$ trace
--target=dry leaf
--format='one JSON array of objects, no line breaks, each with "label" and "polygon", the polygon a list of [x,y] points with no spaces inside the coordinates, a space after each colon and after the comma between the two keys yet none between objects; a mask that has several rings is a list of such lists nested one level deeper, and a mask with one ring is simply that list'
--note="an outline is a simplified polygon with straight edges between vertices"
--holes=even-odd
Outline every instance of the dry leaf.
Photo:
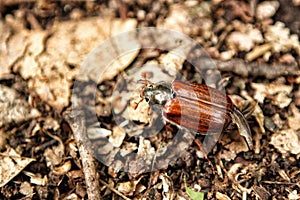
[{"label": "dry leaf", "polygon": [[216,194],[216,198],[219,200],[230,200],[230,198],[225,194],[218,192]]},{"label": "dry leaf", "polygon": [[111,143],[108,142],[98,147],[97,152],[102,155],[111,154],[111,156],[115,156],[112,154],[114,149],[117,150],[117,149],[113,147]]},{"label": "dry leaf", "polygon": [[123,142],[124,138],[125,140],[126,133],[125,129],[119,126],[115,126],[114,128],[113,126],[113,131],[111,136],[109,138],[109,142],[115,147],[120,147]]},{"label": "dry leaf", "polygon": [[111,135],[112,133],[112,131],[104,128],[97,127],[98,125],[99,124],[95,124],[95,126],[89,126],[87,130],[87,132],[89,139],[93,139],[106,138],[106,137]]},{"label": "dry leaf", "polygon": [[[169,15],[165,19],[158,21],[157,27],[166,29],[173,30],[183,33],[187,35],[201,35],[205,39],[211,40],[213,37],[212,33],[213,33],[212,29],[214,24],[212,20],[208,17],[205,17],[210,15],[211,9],[212,4],[207,2],[200,2],[196,9],[195,6],[190,7],[186,5],[182,4],[177,4],[171,5]],[[195,26],[195,21],[197,21],[197,26]]]},{"label": "dry leaf", "polygon": [[18,154],[17,154],[15,150],[11,148],[10,148],[5,152],[0,154],[0,187],[2,187],[5,185],[16,176],[29,164],[33,161],[35,160],[31,158],[22,157]]},{"label": "dry leaf", "polygon": [[271,195],[267,190],[267,189],[262,186],[253,186],[253,190],[257,197],[262,200],[267,200],[269,199]]},{"label": "dry leaf", "polygon": [[0,78],[4,75],[10,73],[10,70],[13,64],[20,58],[21,58],[28,44],[28,41],[26,41],[27,34],[26,30],[21,31],[17,31],[16,34],[13,34],[14,30],[12,29],[14,28],[7,24],[5,24],[1,19],[0,24],[0,74]]},{"label": "dry leaf", "polygon": [[[225,148],[220,151],[218,155],[219,160],[220,159],[224,159],[228,161],[235,159],[238,153],[243,152],[247,152],[249,150],[245,142],[242,142],[245,140],[240,140],[242,141],[235,141],[224,146]],[[227,149],[229,150],[226,150]]]},{"label": "dry leaf", "polygon": [[[131,99],[130,104],[127,108],[122,115],[123,116],[127,119],[132,121],[136,121],[147,124],[148,123],[149,123],[151,119],[149,115],[150,108],[148,103],[144,100],[140,102],[141,99],[139,94],[137,91],[132,97],[132,101]],[[137,106],[136,108],[137,101],[138,102],[139,102]]]},{"label": "dry leaf", "polygon": [[277,128],[282,129],[283,127],[286,123],[286,121],[281,119],[281,118],[279,113],[277,113],[273,115],[272,118],[272,119],[275,124],[277,126],[275,127],[274,127],[273,126],[271,123],[272,127],[274,128],[271,129],[272,130],[274,131],[275,129],[277,127]]},{"label": "dry leaf", "polygon": [[246,27],[243,23],[240,27],[241,30],[232,32],[227,38],[226,41],[228,48],[237,51],[250,51],[255,45],[256,44],[263,42],[263,38],[261,33],[258,29],[254,28],[251,24],[246,25]]},{"label": "dry leaf", "polygon": [[288,198],[290,200],[299,200],[300,198],[300,193],[299,195],[297,190],[293,190],[293,191],[289,193]]},{"label": "dry leaf", "polygon": [[191,21],[188,11],[184,5],[176,4],[178,5],[175,5],[171,6],[169,16],[160,23],[159,22],[158,27],[160,27],[173,30],[187,34],[189,33],[189,31],[186,27],[187,23]]},{"label": "dry leaf", "polygon": [[120,150],[120,154],[123,158],[124,157],[130,153],[131,153],[138,149],[137,145],[138,144],[129,142],[125,142],[122,144],[122,148]]},{"label": "dry leaf", "polygon": [[292,101],[292,98],[288,97],[287,94],[283,93],[278,93],[278,94],[274,96],[272,103],[275,105],[276,105],[280,108],[284,108],[288,106],[289,106]]},{"label": "dry leaf", "polygon": [[295,131],[291,129],[286,129],[288,130],[282,130],[278,132],[273,134],[271,138],[270,144],[274,145],[275,148],[283,154],[284,154],[289,152],[293,154],[299,154],[300,152],[300,144],[299,137]]},{"label": "dry leaf", "polygon": [[36,176],[31,177],[30,182],[31,183],[37,185],[45,186],[47,184],[48,180],[47,176],[45,175],[43,178]]},{"label": "dry leaf", "polygon": [[[181,70],[184,62],[190,50],[189,46],[192,46],[192,40],[190,44],[189,43],[185,44],[187,48],[185,48],[182,46],[180,46],[174,49],[166,54],[164,54],[159,57],[160,63],[165,71],[167,71],[170,76],[175,77],[177,72]],[[163,78],[162,80],[164,80]]]},{"label": "dry leaf", "polygon": [[45,186],[47,184],[48,180],[47,175],[45,175],[42,179],[42,175],[38,173],[34,173],[26,171],[22,172],[26,175],[30,177],[30,183],[37,185]]},{"label": "dry leaf", "polygon": [[257,103],[255,106],[255,108],[252,114],[255,118],[259,125],[259,127],[261,131],[261,133],[265,134],[263,133],[265,133],[264,123],[265,117],[261,108]]},{"label": "dry leaf", "polygon": [[71,170],[73,171],[69,171],[67,174],[68,177],[72,179],[83,178],[84,176],[82,170]]},{"label": "dry leaf", "polygon": [[290,98],[286,97],[283,101],[281,105],[280,100],[282,100],[282,95],[289,95],[291,92],[293,88],[292,86],[288,85],[272,83],[268,84],[258,83],[251,83],[251,87],[256,90],[255,91],[254,99],[256,99],[259,103],[263,103],[265,98],[268,97],[270,98],[271,97],[277,94],[282,93],[281,98],[279,97],[275,98],[278,100],[274,100],[274,103],[278,103],[276,105],[280,106],[284,106],[288,103],[286,101]]},{"label": "dry leaf", "polygon": [[65,162],[58,167],[56,167],[53,169],[53,173],[57,175],[64,175],[68,173],[71,168],[72,164],[71,166],[71,161],[69,160]]},{"label": "dry leaf", "polygon": [[47,163],[47,166],[51,166],[53,167],[60,164],[63,158],[64,154],[63,149],[62,151],[61,145],[57,146],[53,146],[52,148],[47,148],[44,153],[44,155],[46,159]]},{"label": "dry leaf", "polygon": [[57,131],[60,127],[60,125],[57,120],[53,119],[53,118],[48,116],[47,118],[46,116],[46,118],[43,125],[43,129]]},{"label": "dry leaf", "polygon": [[296,130],[294,131],[300,130],[300,112],[298,108],[296,107],[294,103],[292,104],[291,104],[290,108],[293,114],[293,116],[288,116],[287,118],[289,127],[294,130]]},{"label": "dry leaf", "polygon": [[39,116],[40,116],[40,114],[37,109],[32,109],[27,101],[19,96],[16,91],[12,89],[2,85],[0,85],[0,127],[14,123],[18,124],[22,122],[30,120]]},{"label": "dry leaf", "polygon": [[73,193],[71,194],[70,194],[63,199],[66,200],[81,200],[81,198],[76,195],[78,194]]},{"label": "dry leaf", "polygon": [[129,196],[133,195],[136,190],[137,185],[143,177],[142,175],[138,180],[134,180],[126,182],[121,182],[123,183],[118,184],[117,190],[122,193],[126,195],[130,195]]},{"label": "dry leaf", "polygon": [[[111,38],[103,43],[98,47],[92,51],[92,52],[85,60],[82,66],[77,79],[84,81],[90,79],[98,83],[111,79],[117,75],[122,71],[133,61],[140,49],[140,44],[136,37],[136,32],[132,31]],[[124,30],[120,29],[122,28],[121,23],[119,29],[114,31],[120,32],[128,30],[128,28]],[[129,30],[134,28],[136,24],[132,24]]]},{"label": "dry leaf", "polygon": [[[23,55],[22,62],[17,62],[15,70],[19,69],[21,71],[19,71],[22,77],[27,80],[28,79],[36,75],[41,75],[42,73],[43,67],[41,67],[37,61],[38,56],[42,53],[45,47],[45,41],[49,34],[49,32],[45,31],[38,31],[36,32],[31,32],[28,35],[26,42],[28,43],[28,48],[27,46],[26,52],[23,53],[26,55]],[[23,65],[21,66],[18,65]]]},{"label": "dry leaf", "polygon": [[33,194],[33,188],[29,182],[25,181],[26,182],[22,182],[20,188],[20,193],[26,196],[34,195]]},{"label": "dry leaf", "polygon": [[290,31],[287,27],[286,29],[284,23],[278,21],[273,25],[269,25],[265,34],[265,39],[266,43],[272,43],[272,50],[274,53],[287,52],[291,51],[292,49],[295,50],[298,55],[300,55],[300,45],[298,36],[295,34],[290,35]]},{"label": "dry leaf", "polygon": [[163,200],[166,200],[173,199],[175,195],[174,193],[173,182],[171,178],[166,174],[160,174],[159,178],[162,180],[163,198]]},{"label": "dry leaf", "polygon": [[155,151],[154,147],[151,146],[151,142],[149,140],[145,139],[144,138],[140,136],[139,141],[139,143],[137,155],[141,156],[145,156],[149,158],[150,159],[155,155]]}]

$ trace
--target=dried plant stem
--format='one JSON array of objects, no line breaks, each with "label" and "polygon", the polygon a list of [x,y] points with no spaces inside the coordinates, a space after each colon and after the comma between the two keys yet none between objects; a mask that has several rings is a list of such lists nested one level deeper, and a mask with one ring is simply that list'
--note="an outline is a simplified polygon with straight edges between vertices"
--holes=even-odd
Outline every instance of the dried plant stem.
[{"label": "dried plant stem", "polygon": [[88,144],[89,142],[87,135],[85,124],[85,120],[82,113],[74,111],[67,111],[64,113],[64,117],[69,124],[73,132],[76,143],[79,150],[80,155],[82,164],[82,168],[85,178],[87,189],[88,199],[91,200],[97,200],[101,199],[100,192],[99,182],[100,178],[96,170],[95,160],[92,153],[91,149],[88,149],[88,145],[84,145],[84,144]]}]

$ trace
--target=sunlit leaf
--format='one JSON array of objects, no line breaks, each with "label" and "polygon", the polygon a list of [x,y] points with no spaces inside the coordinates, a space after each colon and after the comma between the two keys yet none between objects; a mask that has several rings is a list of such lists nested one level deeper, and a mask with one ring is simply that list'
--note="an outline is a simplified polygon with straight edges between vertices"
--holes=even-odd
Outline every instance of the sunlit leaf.
[{"label": "sunlit leaf", "polygon": [[187,186],[186,182],[186,178],[184,176],[185,188],[187,193],[191,199],[192,200],[204,200],[204,193],[202,192],[196,192]]}]

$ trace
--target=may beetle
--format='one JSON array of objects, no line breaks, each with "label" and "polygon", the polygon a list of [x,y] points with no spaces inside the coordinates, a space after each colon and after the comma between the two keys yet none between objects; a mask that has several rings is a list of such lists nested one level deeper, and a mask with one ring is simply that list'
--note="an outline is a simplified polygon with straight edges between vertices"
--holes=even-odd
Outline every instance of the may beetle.
[{"label": "may beetle", "polygon": [[250,150],[253,149],[253,145],[251,133],[248,123],[241,111],[234,105],[226,93],[217,89],[208,86],[204,84],[192,83],[187,83],[175,80],[170,84],[162,82],[155,84],[147,82],[141,93],[141,97],[147,101],[150,105],[159,104],[163,106],[162,111],[162,116],[165,121],[175,125],[181,127],[203,134],[210,134],[220,132],[228,128],[231,123],[236,124],[240,133],[245,139]]}]

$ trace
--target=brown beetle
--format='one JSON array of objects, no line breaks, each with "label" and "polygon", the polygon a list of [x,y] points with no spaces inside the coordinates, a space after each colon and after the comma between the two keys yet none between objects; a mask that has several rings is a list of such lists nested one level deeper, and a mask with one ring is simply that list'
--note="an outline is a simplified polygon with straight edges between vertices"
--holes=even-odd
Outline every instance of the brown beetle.
[{"label": "brown beetle", "polygon": [[151,105],[158,104],[163,105],[162,114],[164,120],[172,124],[203,134],[217,133],[228,128],[231,123],[236,124],[239,130],[239,132],[245,139],[250,150],[253,148],[251,133],[249,126],[244,116],[238,108],[233,104],[231,100],[226,94],[226,93],[203,84],[191,83],[187,83],[176,80],[170,84],[163,82],[155,84],[147,82],[147,83],[140,96],[147,101]]}]

